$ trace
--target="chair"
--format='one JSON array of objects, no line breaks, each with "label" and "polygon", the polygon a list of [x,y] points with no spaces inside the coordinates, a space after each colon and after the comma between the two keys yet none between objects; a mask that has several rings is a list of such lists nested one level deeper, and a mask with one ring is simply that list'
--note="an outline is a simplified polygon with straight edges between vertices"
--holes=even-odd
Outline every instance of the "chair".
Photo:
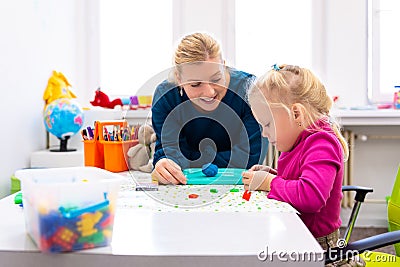
[{"label": "chair", "polygon": [[[400,165],[398,171],[396,178],[392,192],[392,193],[388,202],[388,215],[389,231],[396,231],[400,230]],[[394,247],[395,247],[396,255],[400,257],[400,244],[395,244]]]},{"label": "chair", "polygon": [[[363,258],[366,263],[366,267],[370,267],[379,266],[379,267],[400,266],[400,164],[397,173],[391,196],[388,202],[388,212],[389,232],[348,243],[361,205],[368,193],[373,192],[372,188],[356,186],[343,186],[341,191],[352,191],[356,192],[355,201],[349,221],[343,239],[346,246],[339,248],[328,249],[325,253],[325,264],[334,262],[334,261],[346,259],[358,254]],[[392,255],[379,252],[371,252],[374,250],[389,245],[395,245],[396,255]]]}]

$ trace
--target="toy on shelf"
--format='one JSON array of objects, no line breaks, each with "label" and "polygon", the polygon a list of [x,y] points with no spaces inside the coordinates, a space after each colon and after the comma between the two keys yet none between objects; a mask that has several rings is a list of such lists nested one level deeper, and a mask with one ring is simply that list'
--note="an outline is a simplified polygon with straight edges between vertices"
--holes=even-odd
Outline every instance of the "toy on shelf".
[{"label": "toy on shelf", "polygon": [[120,98],[116,98],[110,101],[108,95],[101,91],[100,86],[96,91],[94,100],[89,102],[94,106],[97,106],[105,108],[113,109],[117,107],[129,106],[130,104],[130,99]]},{"label": "toy on shelf", "polygon": [[71,86],[67,79],[66,78],[63,74],[64,73],[58,72],[53,70],[52,74],[48,81],[48,83],[43,95],[43,99],[45,102],[45,109],[48,104],[57,99],[62,98],[67,98],[69,99],[76,98],[76,95],[70,90]]},{"label": "toy on shelf", "polygon": [[130,96],[130,109],[133,110],[143,109],[147,109],[151,108],[152,104],[152,96],[150,95],[143,95],[139,96],[135,95],[134,96]]},{"label": "toy on shelf", "polygon": [[60,141],[60,145],[58,149],[51,149],[52,152],[63,152],[74,151],[77,149],[67,149],[67,143],[68,139],[79,131],[83,123],[84,118],[83,111],[79,103],[75,101],[76,95],[70,90],[71,86],[66,77],[62,73],[53,70],[51,76],[48,80],[47,86],[42,97],[45,102],[43,113],[44,122],[47,132],[47,141],[48,143],[50,133],[56,136]]},{"label": "toy on shelf", "polygon": [[153,128],[149,125],[145,124],[140,127],[138,131],[138,144],[130,148],[127,153],[129,166],[133,170],[137,170],[150,173],[153,167],[152,164],[155,147],[156,136]]},{"label": "toy on shelf", "polygon": [[151,108],[152,104],[152,96],[150,95],[139,95],[138,97],[137,95],[138,101],[138,108],[141,109],[146,109]]},{"label": "toy on shelf", "polygon": [[138,96],[130,96],[130,109],[133,110],[137,110],[139,106],[139,101]]},{"label": "toy on shelf", "polygon": [[400,109],[400,86],[395,86],[396,91],[397,90],[394,94],[393,108],[396,109]]},{"label": "toy on shelf", "polygon": [[60,144],[59,148],[55,149],[50,149],[50,151],[55,152],[65,152],[76,151],[76,149],[71,149],[67,148],[67,144],[70,137],[78,133],[82,126],[84,121],[84,115],[83,110],[78,102],[72,99],[64,98],[59,98],[49,103],[45,108],[43,112],[43,121],[47,132],[52,134],[60,140]]}]

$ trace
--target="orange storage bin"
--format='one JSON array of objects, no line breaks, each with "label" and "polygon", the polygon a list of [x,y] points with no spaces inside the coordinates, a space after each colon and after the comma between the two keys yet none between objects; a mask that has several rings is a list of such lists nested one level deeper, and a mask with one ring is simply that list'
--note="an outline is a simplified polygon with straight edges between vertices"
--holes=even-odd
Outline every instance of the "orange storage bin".
[{"label": "orange storage bin", "polygon": [[118,172],[127,171],[128,167],[126,159],[126,154],[130,147],[138,144],[138,140],[114,141],[104,140],[104,127],[111,126],[119,126],[121,130],[128,127],[127,121],[123,120],[118,120],[116,121],[107,121],[103,122],[97,121],[95,123],[95,131],[93,140],[84,140],[84,154],[85,166],[92,166],[100,168],[113,172]]},{"label": "orange storage bin", "polygon": [[116,172],[127,171],[128,167],[126,159],[125,159],[127,151],[129,150],[129,148],[137,144],[139,140],[128,140],[126,141],[100,141],[103,145],[104,157],[104,169],[108,170],[112,172]]},{"label": "orange storage bin", "polygon": [[94,140],[84,140],[84,158],[85,166],[91,166],[100,168],[104,169],[104,155],[102,146],[98,141]]}]

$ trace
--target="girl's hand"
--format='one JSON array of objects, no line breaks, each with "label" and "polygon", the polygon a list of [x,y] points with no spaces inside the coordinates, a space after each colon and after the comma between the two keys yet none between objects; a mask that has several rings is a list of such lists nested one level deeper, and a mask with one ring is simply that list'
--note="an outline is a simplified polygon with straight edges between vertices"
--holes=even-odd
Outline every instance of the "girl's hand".
[{"label": "girl's hand", "polygon": [[272,174],[277,175],[277,171],[274,169],[268,166],[264,165],[254,165],[249,169],[252,171],[263,171],[268,172]]},{"label": "girl's hand", "polygon": [[186,178],[182,172],[180,166],[177,164],[172,160],[165,158],[161,158],[156,164],[151,176],[159,181],[160,184],[184,184],[188,183]]},{"label": "girl's hand", "polygon": [[272,180],[276,177],[276,175],[266,171],[254,171],[250,170],[242,173],[242,180],[244,185],[244,189],[247,190],[253,191],[254,190],[266,191],[270,191],[270,184]]}]

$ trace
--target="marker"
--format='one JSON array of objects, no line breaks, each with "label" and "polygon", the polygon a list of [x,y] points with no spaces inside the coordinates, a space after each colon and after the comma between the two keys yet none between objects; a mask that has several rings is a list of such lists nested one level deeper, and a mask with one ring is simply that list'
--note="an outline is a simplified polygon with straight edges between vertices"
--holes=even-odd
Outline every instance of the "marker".
[{"label": "marker", "polygon": [[108,132],[106,127],[104,127],[104,140],[106,141],[110,141],[110,136]]},{"label": "marker", "polygon": [[136,139],[135,136],[135,126],[132,126],[131,131],[131,139]]},{"label": "marker", "polygon": [[89,140],[89,137],[88,139],[86,129],[83,129],[81,132],[81,133],[83,140]]},{"label": "marker", "polygon": [[89,137],[90,140],[94,139],[94,134],[92,129],[89,125],[87,128],[87,129]]}]

